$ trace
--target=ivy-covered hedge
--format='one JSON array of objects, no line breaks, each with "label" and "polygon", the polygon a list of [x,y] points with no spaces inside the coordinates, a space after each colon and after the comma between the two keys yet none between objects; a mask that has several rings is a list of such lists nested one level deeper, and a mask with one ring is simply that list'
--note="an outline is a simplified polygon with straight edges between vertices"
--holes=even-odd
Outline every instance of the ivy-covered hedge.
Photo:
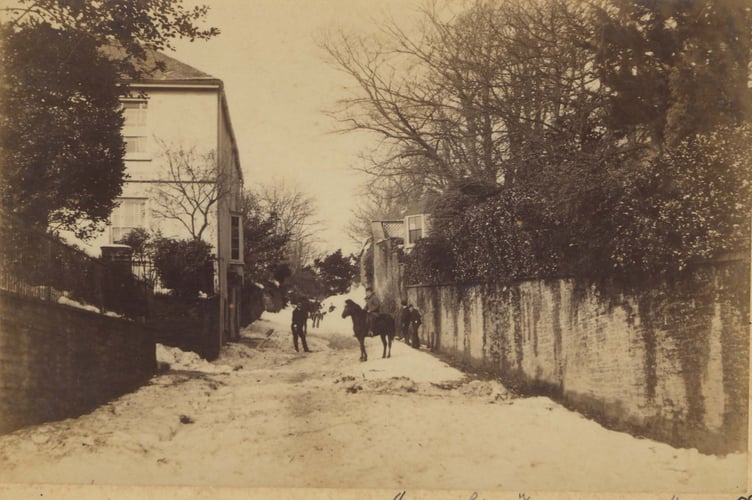
[{"label": "ivy-covered hedge", "polygon": [[425,238],[417,241],[411,252],[405,256],[405,279],[408,284],[436,284],[455,281],[453,252],[451,247],[444,238]]},{"label": "ivy-covered hedge", "polygon": [[407,283],[483,282],[570,276],[595,280],[614,279],[632,283],[678,273],[695,262],[711,260],[730,252],[749,253],[752,201],[751,128],[744,126],[691,137],[653,156],[629,162],[584,166],[569,164],[532,168],[525,181],[513,186],[490,186],[470,180],[450,187],[432,206],[432,238],[421,241],[406,259]]}]

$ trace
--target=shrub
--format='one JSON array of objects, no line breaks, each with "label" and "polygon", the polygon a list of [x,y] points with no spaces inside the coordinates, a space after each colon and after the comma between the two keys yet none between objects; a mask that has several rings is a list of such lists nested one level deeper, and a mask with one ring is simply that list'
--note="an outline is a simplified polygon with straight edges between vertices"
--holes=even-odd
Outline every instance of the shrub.
[{"label": "shrub", "polygon": [[327,295],[336,295],[346,293],[349,289],[358,272],[358,267],[356,264],[356,260],[352,255],[348,256],[344,256],[341,249],[338,250],[328,255],[322,259],[314,259],[314,266],[324,287]]},{"label": "shrub", "polygon": [[212,295],[214,291],[213,278],[214,265],[211,246],[203,240],[180,240],[162,237],[155,240],[154,245],[154,264],[162,284],[171,291],[174,296],[182,298],[196,298],[200,292]]},{"label": "shrub", "polygon": [[[752,195],[751,158],[748,145],[752,140],[752,127],[720,127],[711,133],[691,136],[651,157],[632,158],[589,171],[583,165],[565,164],[549,167],[543,180],[523,186],[493,188],[470,182],[448,188],[434,207],[432,242],[410,255],[409,282],[463,281],[505,281],[521,279],[572,276],[598,281],[608,279],[636,283],[677,274],[695,262],[710,260],[733,252],[748,253]],[[416,262],[421,254],[426,262]]]},{"label": "shrub", "polygon": [[150,256],[154,238],[147,229],[141,228],[134,228],[115,243],[120,244],[124,244],[130,246],[133,251],[133,256],[134,260],[147,260]]}]

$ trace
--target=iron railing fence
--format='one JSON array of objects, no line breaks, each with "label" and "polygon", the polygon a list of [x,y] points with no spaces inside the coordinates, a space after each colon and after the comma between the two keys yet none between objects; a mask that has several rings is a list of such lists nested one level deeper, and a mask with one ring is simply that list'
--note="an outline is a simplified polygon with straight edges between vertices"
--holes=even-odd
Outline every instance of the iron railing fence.
[{"label": "iron railing fence", "polygon": [[150,287],[146,282],[133,276],[129,265],[117,262],[107,262],[100,258],[91,257],[82,251],[67,244],[53,235],[29,226],[13,216],[0,211],[0,289],[11,293],[103,313],[113,313],[132,318],[145,318]]},{"label": "iron railing fence", "polygon": [[133,259],[131,262],[131,272],[136,278],[143,281],[149,285],[154,292],[164,290],[164,287],[160,279],[156,268],[152,260],[146,259]]}]

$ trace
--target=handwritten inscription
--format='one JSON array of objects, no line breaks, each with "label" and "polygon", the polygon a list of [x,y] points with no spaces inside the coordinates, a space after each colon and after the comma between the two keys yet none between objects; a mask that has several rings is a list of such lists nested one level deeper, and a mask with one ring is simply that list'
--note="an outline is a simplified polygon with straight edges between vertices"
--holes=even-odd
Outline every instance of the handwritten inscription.
[{"label": "handwritten inscription", "polygon": [[[405,490],[396,494],[393,498],[393,500],[406,500],[407,491]],[[532,500],[532,496],[529,495],[521,491],[518,495],[519,500]],[[470,495],[469,500],[485,500],[485,498],[481,497],[478,492],[474,492]],[[752,500],[752,495],[747,496],[739,496],[737,500]],[[671,500],[680,500],[680,497],[677,495],[672,495]]]},{"label": "handwritten inscription", "polygon": [[[405,489],[404,491],[398,492],[393,498],[393,500],[405,500],[407,492]],[[478,492],[473,492],[469,498],[469,500],[486,500],[479,496]],[[520,498],[524,500],[530,500],[530,497],[522,496],[524,494],[520,494]]]}]

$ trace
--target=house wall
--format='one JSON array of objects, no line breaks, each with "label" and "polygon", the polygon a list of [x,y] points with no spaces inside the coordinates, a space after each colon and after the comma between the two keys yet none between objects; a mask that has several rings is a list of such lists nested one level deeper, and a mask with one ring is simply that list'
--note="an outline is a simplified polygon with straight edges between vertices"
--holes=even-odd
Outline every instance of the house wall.
[{"label": "house wall", "polygon": [[8,432],[23,426],[79,415],[111,399],[137,388],[151,377],[156,367],[154,338],[151,332],[141,324],[56,304],[0,292],[0,432]]},{"label": "house wall", "polygon": [[374,271],[373,288],[382,305],[382,311],[394,315],[398,312],[401,300],[407,295],[404,289],[403,266],[401,259],[401,250],[390,238],[376,242],[373,246],[373,261]]},{"label": "house wall", "polygon": [[710,453],[747,450],[749,338],[749,265],[737,262],[699,268],[686,281],[664,284],[627,296],[605,288],[586,287],[573,280],[529,281],[508,285],[498,284],[407,287],[409,299],[423,312],[422,342],[436,351],[448,354],[462,362],[499,373],[502,381],[528,394],[547,394],[608,426]]},{"label": "house wall", "polygon": [[219,112],[217,103],[218,89],[151,88],[145,91],[148,101],[146,130],[148,138],[149,161],[126,160],[126,167],[131,176],[130,181],[157,180],[165,177],[166,166],[159,142],[164,142],[169,146],[195,147],[197,152],[204,153],[217,149],[217,123]]},{"label": "house wall", "polygon": [[220,305],[219,303],[221,342],[239,339],[241,290],[243,272],[242,265],[242,249],[239,261],[231,261],[231,215],[239,212],[243,183],[242,176],[239,171],[240,167],[229,118],[221,100],[223,96],[218,96],[217,107],[219,111],[218,120],[218,161],[223,180],[227,185],[227,196],[220,200],[217,207],[218,217],[218,264]]},{"label": "house wall", "polygon": [[[159,180],[166,178],[167,165],[164,154],[158,141],[163,141],[168,147],[176,149],[182,146],[187,149],[194,147],[197,153],[202,154],[217,150],[219,113],[218,104],[219,89],[208,89],[152,88],[144,91],[148,101],[146,128],[148,153],[138,160],[125,158],[126,172],[129,177],[124,183],[121,198],[147,198],[146,220],[148,228],[154,230],[159,229],[164,236],[176,238],[190,238],[190,232],[177,221],[160,218],[152,211],[156,208],[153,199],[159,188]],[[99,255],[99,247],[112,243],[109,227],[92,239],[86,242],[72,241],[94,255]],[[212,245],[216,251],[218,234],[216,214],[212,214],[209,227],[203,235],[203,239]]]},{"label": "house wall", "polygon": [[[167,171],[167,162],[160,141],[172,150],[195,148],[196,153],[200,155],[217,150],[217,122],[219,114],[217,103],[218,89],[164,89],[154,88],[147,91],[148,104],[147,117],[148,147],[150,161],[126,160],[126,168],[130,178],[125,182],[122,197],[143,197],[154,199],[159,188],[157,181],[168,178]],[[147,217],[151,229],[159,229],[164,236],[176,238],[190,238],[190,232],[177,221],[160,218],[152,212],[156,208],[151,200],[147,202]],[[203,239],[217,249],[217,224],[216,215],[212,214],[209,226],[203,235]]]}]

